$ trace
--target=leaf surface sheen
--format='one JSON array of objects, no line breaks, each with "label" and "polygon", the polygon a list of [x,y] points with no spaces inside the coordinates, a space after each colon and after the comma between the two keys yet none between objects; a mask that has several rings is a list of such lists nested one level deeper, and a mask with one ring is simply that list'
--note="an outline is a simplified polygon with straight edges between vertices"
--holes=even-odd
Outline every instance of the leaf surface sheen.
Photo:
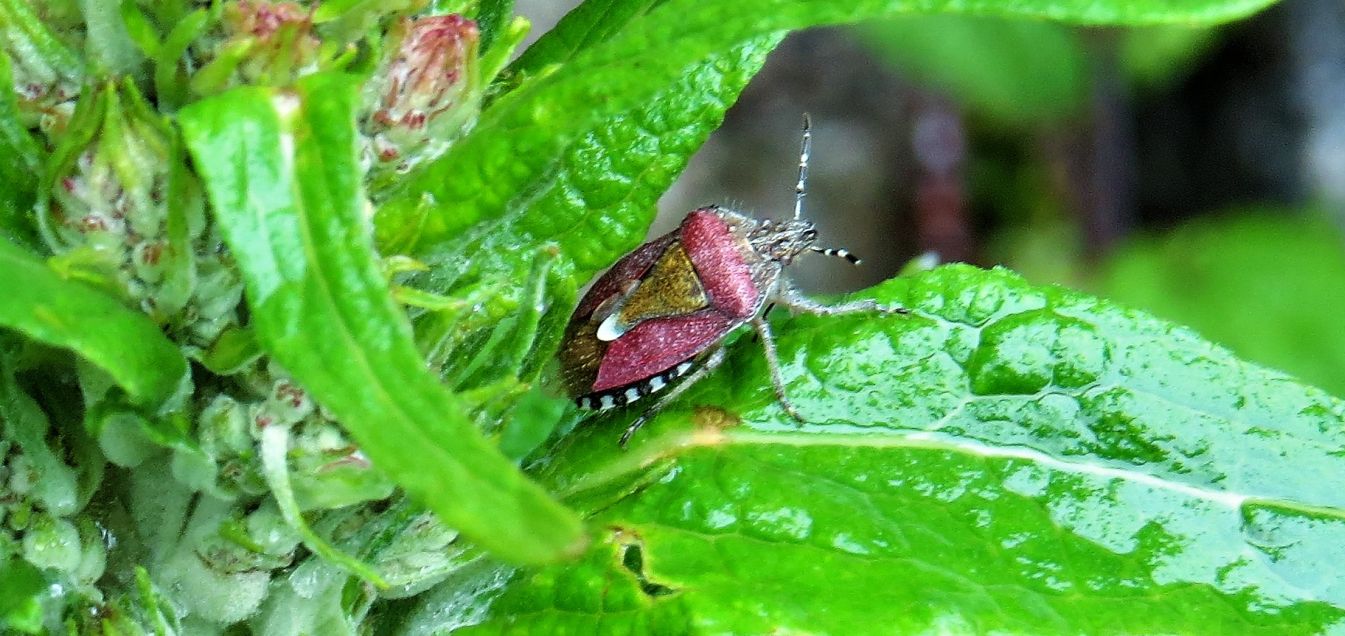
[{"label": "leaf surface sheen", "polygon": [[[1345,590],[1332,565],[1345,556],[1345,466],[1341,459],[1345,405],[1320,391],[1243,361],[1183,328],[1061,288],[1034,288],[1009,272],[955,265],[880,285],[872,295],[916,310],[914,317],[791,318],[776,327],[790,396],[810,423],[797,428],[774,402],[758,345],[740,338],[724,371],[706,381],[636,436],[628,453],[615,447],[622,422],[592,421],[568,438],[542,471],[542,478],[608,531],[589,556],[607,566],[562,577],[550,569],[517,575],[478,630],[488,633],[505,624],[582,629],[643,623],[654,613],[674,612],[700,633],[862,633],[953,632],[1307,633],[1345,626]],[[597,581],[635,591],[635,598],[617,612]],[[629,546],[639,546],[640,567],[630,568]]]}]

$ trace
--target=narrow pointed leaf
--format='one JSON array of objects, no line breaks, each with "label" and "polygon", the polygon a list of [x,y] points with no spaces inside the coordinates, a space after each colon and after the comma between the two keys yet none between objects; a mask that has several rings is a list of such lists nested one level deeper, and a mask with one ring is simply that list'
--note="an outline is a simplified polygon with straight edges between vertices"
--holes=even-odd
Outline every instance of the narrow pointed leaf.
[{"label": "narrow pointed leaf", "polygon": [[579,520],[526,478],[473,428],[460,401],[429,373],[415,347],[407,318],[391,299],[375,259],[366,222],[354,134],[355,83],[348,76],[320,75],[303,82],[295,92],[266,89],[239,89],[190,106],[179,115],[184,134],[227,240],[243,271],[254,328],[261,345],[351,432],[369,458],[452,527],[508,561],[532,563],[556,559],[574,550],[583,541]]},{"label": "narrow pointed leaf", "polygon": [[149,406],[170,406],[188,381],[186,360],[177,348],[146,315],[123,306],[119,301],[97,289],[76,281],[66,280],[35,257],[7,240],[0,239],[0,280],[6,281],[4,301],[0,303],[0,326],[13,329],[35,340],[57,347],[68,348],[103,370],[137,402]]}]

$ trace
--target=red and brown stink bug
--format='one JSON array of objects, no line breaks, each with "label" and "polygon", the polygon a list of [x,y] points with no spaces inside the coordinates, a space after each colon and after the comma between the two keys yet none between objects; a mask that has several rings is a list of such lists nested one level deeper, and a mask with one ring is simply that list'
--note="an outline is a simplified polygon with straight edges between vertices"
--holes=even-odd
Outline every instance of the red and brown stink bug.
[{"label": "red and brown stink bug", "polygon": [[578,305],[567,326],[560,354],[563,380],[570,395],[581,408],[603,410],[625,406],[644,397],[670,389],[627,427],[619,442],[622,446],[652,415],[724,361],[723,338],[748,322],[760,336],[776,395],[783,409],[798,421],[803,420],[785,394],[775,343],[762,309],[771,302],[799,312],[827,315],[861,312],[908,313],[905,308],[881,306],[871,299],[831,306],[818,304],[802,295],[783,274],[783,269],[806,250],[844,258],[857,265],[859,260],[844,250],[815,247],[816,231],[812,222],[801,218],[811,144],[811,124],[805,114],[793,219],[786,221],[754,218],[717,205],[692,210],[675,231],[646,243],[621,259],[596,281]]}]

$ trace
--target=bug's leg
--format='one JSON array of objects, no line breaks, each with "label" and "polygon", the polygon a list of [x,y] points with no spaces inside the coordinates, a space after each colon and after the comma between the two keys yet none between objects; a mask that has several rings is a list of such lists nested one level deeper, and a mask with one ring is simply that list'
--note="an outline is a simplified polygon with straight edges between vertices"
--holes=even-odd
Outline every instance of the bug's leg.
[{"label": "bug's leg", "polygon": [[804,419],[788,399],[785,388],[776,347],[769,325],[762,316],[754,319],[752,323],[760,337],[771,377],[773,388],[777,399],[784,411],[799,423],[805,423]]},{"label": "bug's leg", "polygon": [[704,378],[725,360],[726,354],[724,348],[720,347],[707,358],[702,365],[671,388],[659,399],[645,410],[641,415],[631,422],[620,438],[618,446],[625,448],[632,435],[644,425],[650,418],[700,380]]},{"label": "bug's leg", "polygon": [[824,305],[806,297],[801,292],[786,281],[782,281],[773,299],[794,311],[826,316],[868,312],[876,312],[884,314],[910,314],[910,309],[894,305],[885,305],[871,299],[860,300],[834,305]]}]

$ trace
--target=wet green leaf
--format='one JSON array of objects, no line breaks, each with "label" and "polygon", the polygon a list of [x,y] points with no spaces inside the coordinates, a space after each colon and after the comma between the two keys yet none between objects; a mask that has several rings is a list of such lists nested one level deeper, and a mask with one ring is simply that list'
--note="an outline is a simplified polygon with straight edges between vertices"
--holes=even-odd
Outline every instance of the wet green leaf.
[{"label": "wet green leaf", "polygon": [[189,106],[179,116],[186,140],[204,180],[223,232],[243,272],[256,340],[352,433],[364,453],[393,479],[465,535],[509,561],[536,562],[559,558],[583,541],[579,521],[524,476],[474,429],[459,399],[445,389],[425,368],[404,313],[391,301],[388,286],[377,265],[365,219],[365,200],[359,184],[354,126],[355,82],[344,75],[319,75],[303,81],[296,92],[243,88]]},{"label": "wet green leaf", "polygon": [[726,366],[635,437],[628,452],[615,447],[623,421],[587,421],[548,462],[543,477],[607,531],[580,568],[533,570],[518,575],[495,604],[482,632],[514,630],[630,631],[674,615],[702,633],[799,633],[946,632],[1315,633],[1345,621],[1345,591],[1331,566],[1345,556],[1344,403],[1278,373],[1249,364],[1183,328],[1060,288],[1033,288],[1009,272],[950,266],[883,284],[873,296],[915,309],[913,316],[780,319],[777,330],[789,393],[810,424],[797,428],[774,402],[758,344],[740,337]]},{"label": "wet green leaf", "polygon": [[8,241],[0,238],[0,280],[8,281],[5,301],[0,303],[0,326],[13,329],[32,339],[51,345],[70,349],[108,373],[135,401],[146,405],[171,405],[189,380],[186,359],[146,315],[127,308],[105,293],[79,282],[64,279],[39,260]]},{"label": "wet green leaf", "polygon": [[1118,252],[1106,266],[1096,285],[1100,294],[1194,328],[1204,336],[1230,348],[1244,358],[1287,371],[1338,396],[1345,396],[1345,334],[1339,328],[1341,314],[1345,314],[1345,244],[1339,228],[1325,218],[1303,217],[1281,209],[1194,222],[1162,237],[1138,240]]}]

